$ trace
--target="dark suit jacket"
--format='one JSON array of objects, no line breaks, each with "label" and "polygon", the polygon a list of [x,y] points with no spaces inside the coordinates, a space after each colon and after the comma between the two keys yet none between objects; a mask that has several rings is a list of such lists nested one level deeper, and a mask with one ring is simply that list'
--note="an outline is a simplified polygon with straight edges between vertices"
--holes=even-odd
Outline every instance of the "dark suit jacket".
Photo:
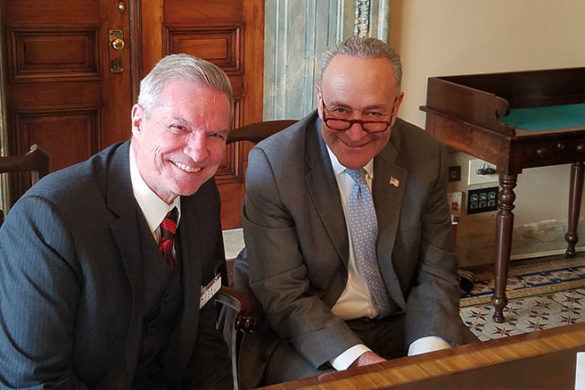
[{"label": "dark suit jacket", "polygon": [[[133,196],[129,168],[129,141],[108,148],[82,163],[47,176],[24,195],[11,210],[0,231],[0,384],[11,387],[34,387],[57,384],[69,387],[127,388],[132,384],[141,342],[145,307],[143,297],[145,289],[142,263],[145,254],[141,252],[141,240],[153,239],[139,235],[139,225],[147,223]],[[166,350],[169,386],[198,388],[222,380],[231,385],[230,363],[224,341],[214,327],[216,315],[212,302],[199,311],[200,286],[207,284],[214,275],[214,261],[224,259],[219,213],[220,201],[214,182],[210,179],[193,196],[181,198],[182,214],[178,231],[184,292],[184,307]]]},{"label": "dark suit jacket", "polygon": [[[320,121],[315,112],[296,124],[258,144],[250,153],[246,177],[246,197],[243,209],[244,236],[248,253],[247,264],[241,262],[235,266],[235,288],[245,289],[248,276],[251,289],[262,305],[270,326],[281,339],[289,340],[300,354],[316,368],[361,341],[342,320],[331,313],[331,308],[344,290],[347,280],[348,236],[339,192],[325,144],[320,134]],[[398,119],[392,130],[389,144],[374,160],[373,194],[379,226],[377,249],[378,263],[389,294],[406,314],[406,344],[425,336],[439,336],[453,345],[463,342],[463,326],[458,314],[459,291],[448,203],[446,197],[446,152],[444,147],[421,129]],[[273,343],[268,340],[268,331],[259,335],[246,346],[246,362],[260,362],[260,366],[241,369],[255,371],[257,377]],[[389,182],[391,178],[398,179],[398,186]]]}]

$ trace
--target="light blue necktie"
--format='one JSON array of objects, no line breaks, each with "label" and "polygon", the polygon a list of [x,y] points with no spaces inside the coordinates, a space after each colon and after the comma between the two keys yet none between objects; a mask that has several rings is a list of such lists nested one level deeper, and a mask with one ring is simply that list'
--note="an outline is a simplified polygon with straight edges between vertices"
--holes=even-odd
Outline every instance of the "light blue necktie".
[{"label": "light blue necktie", "polygon": [[391,308],[389,302],[389,297],[380,273],[376,256],[376,243],[378,232],[377,219],[372,196],[366,181],[366,171],[362,168],[357,170],[351,169],[346,169],[346,171],[355,182],[349,198],[349,205],[348,220],[355,257],[358,268],[367,281],[370,294],[379,312],[379,317],[384,317],[390,314]]}]

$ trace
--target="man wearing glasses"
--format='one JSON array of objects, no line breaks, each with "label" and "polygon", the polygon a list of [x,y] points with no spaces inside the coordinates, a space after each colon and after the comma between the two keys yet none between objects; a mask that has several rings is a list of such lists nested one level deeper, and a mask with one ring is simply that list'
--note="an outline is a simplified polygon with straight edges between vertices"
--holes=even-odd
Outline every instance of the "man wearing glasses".
[{"label": "man wearing glasses", "polygon": [[237,289],[250,289],[263,306],[266,327],[243,342],[246,361],[241,362],[242,383],[246,386],[275,383],[378,362],[408,354],[422,353],[464,343],[464,328],[458,314],[459,291],[446,191],[446,149],[422,130],[395,117],[402,101],[400,58],[394,50],[378,39],[351,37],[325,53],[322,60],[322,80],[316,87],[318,109],[298,123],[257,145],[250,153],[243,218],[247,255],[237,259],[234,276]]}]

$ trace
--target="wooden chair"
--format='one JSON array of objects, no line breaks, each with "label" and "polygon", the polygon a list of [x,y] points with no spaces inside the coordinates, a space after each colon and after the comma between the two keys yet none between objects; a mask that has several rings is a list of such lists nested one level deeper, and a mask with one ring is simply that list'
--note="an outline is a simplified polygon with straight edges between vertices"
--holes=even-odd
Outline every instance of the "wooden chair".
[{"label": "wooden chair", "polygon": [[[13,172],[30,172],[30,186],[34,185],[38,180],[49,173],[49,155],[42,149],[35,144],[33,144],[25,155],[13,157],[12,156],[6,157],[0,157],[0,173]],[[4,220],[4,212],[0,209],[0,226]]]},{"label": "wooden chair", "polygon": [[249,124],[233,130],[228,134],[227,144],[230,144],[241,141],[247,141],[255,144],[268,137],[288,127],[297,122],[296,120],[274,120],[270,121],[266,121]]},{"label": "wooden chair", "polygon": [[[233,311],[233,319],[230,332],[223,332],[230,349],[234,382],[234,389],[239,389],[239,374],[238,369],[239,351],[242,338],[245,333],[253,333],[259,323],[261,315],[261,309],[259,304],[254,297],[234,290],[229,287],[231,281],[227,281],[227,275],[231,275],[234,259],[228,259],[226,262],[226,269],[221,270],[222,275],[222,279],[226,281],[226,285],[222,286],[216,297],[216,302]],[[228,134],[227,144],[232,144],[236,142],[245,141],[250,142],[255,144],[268,137],[288,127],[296,122],[296,120],[275,120],[253,123],[233,130]],[[225,316],[225,311],[218,322],[218,328],[221,321],[224,321],[231,316]]]}]

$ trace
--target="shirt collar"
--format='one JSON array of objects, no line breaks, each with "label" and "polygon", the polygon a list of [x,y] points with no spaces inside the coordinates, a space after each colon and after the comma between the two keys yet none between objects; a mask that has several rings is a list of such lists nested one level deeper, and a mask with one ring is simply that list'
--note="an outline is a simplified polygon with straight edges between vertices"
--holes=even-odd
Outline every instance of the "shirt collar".
[{"label": "shirt collar", "polygon": [[[326,147],[331,161],[334,173],[337,176],[343,174],[347,168],[341,164],[335,155],[331,150],[327,144]],[[368,176],[372,181],[373,177],[373,159],[372,159],[363,167],[366,171]]]},{"label": "shirt collar", "polygon": [[158,227],[169,211],[176,207],[179,212],[179,221],[181,211],[179,195],[171,204],[168,204],[157,196],[146,184],[139,171],[136,164],[133,148],[130,146],[130,170],[132,187],[134,196],[149,226],[151,232],[155,232]]}]

